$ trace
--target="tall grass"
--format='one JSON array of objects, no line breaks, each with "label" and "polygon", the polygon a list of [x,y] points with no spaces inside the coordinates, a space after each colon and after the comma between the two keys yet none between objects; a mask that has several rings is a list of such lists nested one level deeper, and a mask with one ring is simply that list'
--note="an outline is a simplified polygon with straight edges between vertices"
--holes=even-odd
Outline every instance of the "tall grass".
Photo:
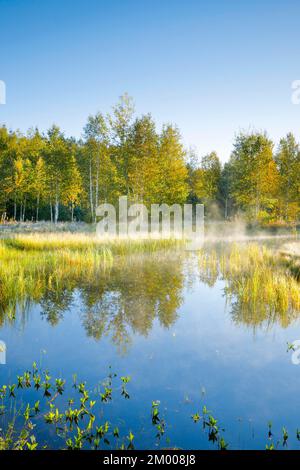
[{"label": "tall grass", "polygon": [[233,315],[236,321],[254,325],[260,324],[264,322],[272,323],[277,320],[285,327],[300,313],[300,285],[282,261],[279,255],[263,246],[256,244],[237,245],[233,244],[229,250],[225,250],[219,256],[216,251],[206,252],[202,251],[199,256],[200,272],[214,282],[220,276],[226,283],[225,292],[233,307]]},{"label": "tall grass", "polygon": [[300,280],[300,243],[298,242],[299,243],[293,242],[295,243],[289,243],[284,245],[280,251],[280,254],[286,265],[297,279]]},{"label": "tall grass", "polygon": [[110,241],[100,240],[93,236],[73,234],[40,235],[18,235],[0,240],[0,318],[14,319],[17,305],[24,309],[28,300],[39,302],[46,290],[60,291],[65,287],[69,289],[74,288],[82,282],[94,282],[95,277],[100,273],[111,268],[116,263],[130,255],[136,255],[140,256],[145,253],[165,252],[178,247],[178,242],[170,240],[116,240]]},{"label": "tall grass", "polygon": [[[97,278],[104,272],[110,272],[113,266],[118,266],[126,272],[125,266],[131,256],[141,259],[144,254],[156,253],[159,261],[162,255],[182,246],[182,242],[174,240],[122,240],[118,239],[108,240],[99,239],[92,235],[66,233],[68,234],[51,234],[17,235],[0,240],[0,319],[14,319],[17,305],[24,309],[29,301],[39,302],[48,292],[59,293],[65,290],[72,291],[81,284],[93,286]],[[235,320],[251,325],[258,325],[264,322],[272,323],[278,320],[285,327],[300,313],[300,289],[296,277],[292,276],[289,262],[279,254],[256,243],[223,245],[221,250],[204,248],[198,255],[201,280],[212,286],[219,277],[226,281],[225,293],[232,306],[232,313]],[[161,279],[162,284],[168,282]]]},{"label": "tall grass", "polygon": [[3,239],[2,243],[7,247],[13,248],[26,251],[51,251],[56,250],[81,251],[91,251],[99,253],[106,253],[110,251],[112,255],[123,255],[135,253],[155,252],[159,250],[173,249],[177,247],[182,246],[183,242],[179,240],[171,239],[139,239],[103,238],[99,238],[95,235],[67,233],[63,234],[53,234],[29,234],[17,235]]}]

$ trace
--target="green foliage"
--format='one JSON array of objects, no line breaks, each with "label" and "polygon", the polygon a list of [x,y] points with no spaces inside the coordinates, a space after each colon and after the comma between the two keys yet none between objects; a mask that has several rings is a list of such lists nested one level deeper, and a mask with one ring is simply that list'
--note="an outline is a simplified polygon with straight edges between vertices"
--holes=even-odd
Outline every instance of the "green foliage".
[{"label": "green foliage", "polygon": [[204,202],[207,213],[211,218],[233,218],[237,215],[244,215],[248,221],[263,225],[286,224],[295,226],[300,217],[300,186],[298,177],[300,170],[300,154],[299,145],[291,133],[281,140],[278,149],[274,151],[274,144],[264,132],[238,133],[230,159],[223,167],[215,151],[205,155],[199,162],[194,150],[188,153],[183,146],[179,130],[176,126],[169,124],[163,126],[160,133],[150,114],[135,117],[133,100],[126,93],[119,100],[108,116],[99,112],[89,116],[83,130],[83,139],[67,138],[55,124],[43,135],[36,128],[24,135],[19,132],[8,131],[4,126],[0,128],[0,217],[4,220],[50,220],[55,223],[59,220],[84,220],[88,222],[96,222],[96,207],[103,202],[116,203],[119,197],[127,195],[130,202],[142,202],[148,206],[153,203],[182,204],[186,202]]},{"label": "green foliage", "polygon": [[[125,448],[132,449],[134,437],[131,431],[122,438],[118,427],[112,428],[111,423],[107,421],[99,422],[103,410],[96,410],[102,402],[102,392],[97,387],[97,392],[90,392],[83,381],[78,384],[75,380],[73,388],[75,394],[68,402],[68,406],[58,398],[66,393],[66,380],[57,377],[53,382],[47,371],[39,370],[34,363],[31,371],[25,371],[23,375],[18,377],[19,388],[14,383],[0,388],[0,400],[2,404],[0,438],[0,449],[29,450],[44,449],[52,445],[53,434],[55,434],[58,448],[73,450],[88,449],[95,449],[112,446],[118,448],[125,443]],[[16,391],[24,387],[30,388],[34,387],[37,395],[40,395],[38,400],[32,403],[25,403]],[[45,441],[40,443],[40,426],[43,430],[42,420],[49,427],[49,432]],[[108,383],[112,386],[112,379],[116,377],[114,373],[108,376]],[[41,393],[38,388],[32,385],[41,382]],[[129,378],[123,378],[122,382],[129,382]],[[105,391],[107,395],[107,386],[103,385]],[[112,388],[109,393],[111,399]]]},{"label": "green foliage", "polygon": [[122,96],[110,115],[105,116],[100,113],[89,116],[83,131],[83,140],[76,141],[72,138],[66,138],[63,132],[54,124],[45,135],[41,135],[38,130],[31,131],[25,136],[15,132],[9,132],[4,126],[0,130],[0,213],[3,219],[10,219],[24,221],[29,218],[31,220],[48,219],[56,223],[60,219],[83,218],[88,221],[96,221],[96,208],[102,202],[116,203],[118,196],[127,195],[131,201],[148,204],[164,202],[171,203],[185,203],[188,192],[185,154],[178,129],[170,125],[164,126],[160,135],[157,131],[155,124],[150,115],[143,116],[134,120],[134,107],[132,99],[126,94]]},{"label": "green foliage", "polygon": [[273,156],[273,144],[265,134],[258,133],[244,134],[240,133],[236,138],[233,151],[230,162],[229,161],[232,174],[231,181],[231,193],[236,205],[247,212],[249,217],[254,220],[266,219],[265,214],[269,215],[269,218],[276,217],[275,210],[278,205],[278,200],[279,174]]},{"label": "green foliage", "polygon": [[[199,253],[199,264],[201,272],[201,277],[212,285],[219,277],[226,282],[225,292],[226,296],[232,303],[232,313],[234,321],[255,327],[265,323],[278,322],[284,327],[288,326],[293,320],[299,316],[300,308],[300,299],[299,284],[287,269],[285,260],[273,251],[256,243],[241,245],[235,243],[227,247],[220,256],[213,250],[205,252],[204,250]],[[292,348],[288,344],[288,350]]]},{"label": "green foliage", "polygon": [[206,203],[216,199],[219,189],[220,185],[221,171],[221,164],[219,159],[216,153],[212,152],[211,154],[207,155],[202,159],[201,163],[201,167],[195,170],[193,174],[192,186],[192,190],[196,197]]},{"label": "green foliage", "polygon": [[[120,428],[106,418],[113,396],[116,401],[119,388],[117,382],[117,375],[110,371],[106,380],[99,382],[96,388],[90,389],[85,382],[77,382],[77,376],[74,376],[73,386],[69,386],[66,380],[59,377],[52,379],[48,371],[41,370],[34,362],[30,370],[26,370],[23,374],[17,377],[18,387],[16,383],[0,386],[0,450],[38,450],[50,448],[71,450],[100,449],[112,449],[131,450],[135,448],[135,438],[139,439],[139,434],[127,428],[126,424],[120,415],[118,421],[122,423]],[[202,430],[205,434],[210,445],[224,451],[229,448],[229,444],[225,439],[224,434],[225,430],[220,426],[219,421],[204,404],[201,415],[198,411],[192,415],[192,419],[195,424],[201,423]],[[165,420],[161,415],[159,401],[153,401],[151,407],[151,421],[155,432],[153,444],[153,448],[164,448],[164,443],[169,443],[170,439],[166,437],[167,425]],[[282,427],[281,436],[274,444],[274,437],[271,422],[268,427],[266,450],[273,450],[280,447],[284,448],[288,446],[289,434],[286,428]],[[121,393],[120,398],[124,397],[123,386],[130,382],[130,377],[122,376],[121,381]],[[30,400],[25,399],[23,387],[31,389]],[[109,386],[109,400],[102,400],[102,396],[106,395]],[[300,433],[297,428],[296,437],[300,441]],[[37,382],[41,384],[41,388],[34,387]],[[134,426],[137,430],[140,423],[136,422]],[[144,422],[140,433],[144,433]],[[47,388],[47,395],[42,393]],[[11,394],[12,389],[15,393]]]},{"label": "green foliage", "polygon": [[[61,396],[71,392],[65,379],[58,378],[52,379],[48,371],[40,370],[34,362],[31,370],[26,370],[18,379],[19,388],[15,384],[3,385],[0,390],[1,413],[0,418],[0,450],[29,450],[44,449],[51,447],[72,450],[110,448],[130,450],[135,448],[134,441],[135,436],[131,430],[121,430],[104,417],[108,404],[112,399],[112,394],[118,390],[113,383],[117,376],[110,372],[106,380],[98,385],[94,391],[89,390],[85,382],[78,382],[75,375],[72,390],[72,397],[67,400]],[[156,429],[156,439],[160,440],[164,434],[165,426],[164,421],[159,417],[158,403],[153,403],[152,408],[152,421]],[[40,398],[36,401],[24,403],[21,392],[22,387],[35,389],[35,396]],[[130,381],[130,377],[124,375],[121,379],[121,396],[129,400],[129,395],[125,387]],[[41,389],[34,387],[37,382],[41,384]]]},{"label": "green foliage", "polygon": [[300,171],[300,152],[299,145],[296,141],[294,136],[290,133],[285,138],[280,140],[279,148],[275,158],[280,176],[279,206],[280,216],[283,219],[287,222],[293,222],[298,219],[300,207],[299,205],[300,191],[299,177]]}]

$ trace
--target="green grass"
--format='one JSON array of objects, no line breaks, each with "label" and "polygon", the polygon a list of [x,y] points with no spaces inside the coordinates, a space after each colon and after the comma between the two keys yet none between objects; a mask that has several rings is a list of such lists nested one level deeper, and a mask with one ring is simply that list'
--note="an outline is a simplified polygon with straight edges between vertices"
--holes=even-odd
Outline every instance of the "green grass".
[{"label": "green grass", "polygon": [[225,293],[232,304],[233,316],[236,321],[255,326],[264,322],[271,323],[278,321],[285,327],[289,325],[293,319],[298,317],[300,310],[300,290],[298,281],[292,274],[280,255],[258,244],[251,243],[242,245],[232,244],[229,250],[224,249],[220,256],[215,250],[206,252],[202,251],[199,255],[199,261],[200,271],[207,282],[213,285],[217,278],[222,278],[226,283]]},{"label": "green grass", "polygon": [[98,238],[97,236],[93,235],[68,233],[62,234],[55,234],[30,234],[16,235],[12,237],[3,238],[2,242],[6,247],[26,251],[46,251],[61,250],[90,252],[92,250],[98,253],[103,253],[109,251],[115,256],[139,253],[149,253],[161,250],[172,249],[183,245],[183,241],[172,239],[163,239],[159,240],[153,239],[122,239],[117,237],[113,239]]},{"label": "green grass", "polygon": [[290,270],[296,279],[300,280],[300,243],[298,242],[292,242],[294,243],[289,243],[284,245],[280,251],[280,254],[286,265]]},{"label": "green grass", "polygon": [[92,284],[99,273],[111,268],[115,264],[123,263],[130,256],[140,256],[151,253],[164,253],[179,247],[181,242],[173,240],[124,240],[116,239],[112,241],[100,240],[93,236],[74,234],[56,234],[40,235],[18,235],[0,240],[0,319],[14,319],[17,303],[23,308],[28,300],[39,302],[46,291],[58,292],[65,288],[71,289],[83,282],[88,282]]},{"label": "green grass", "polygon": [[[58,234],[24,234],[0,239],[0,323],[5,319],[14,320],[17,305],[24,309],[28,301],[39,302],[47,292],[59,293],[66,289],[70,291],[84,283],[94,285],[97,276],[117,265],[121,267],[131,257],[141,258],[145,254],[156,254],[159,262],[164,253],[172,253],[176,250],[180,251],[184,246],[182,241],[170,240],[122,240],[117,238],[112,240],[97,239],[96,235],[62,233]],[[300,293],[299,284],[291,266],[291,260],[256,243],[224,245],[220,253],[214,249],[203,249],[198,254],[200,279],[212,286],[220,276],[226,283],[225,293],[232,306],[232,312],[234,320],[255,326],[265,322],[279,321],[282,326],[288,326],[300,313]]]}]

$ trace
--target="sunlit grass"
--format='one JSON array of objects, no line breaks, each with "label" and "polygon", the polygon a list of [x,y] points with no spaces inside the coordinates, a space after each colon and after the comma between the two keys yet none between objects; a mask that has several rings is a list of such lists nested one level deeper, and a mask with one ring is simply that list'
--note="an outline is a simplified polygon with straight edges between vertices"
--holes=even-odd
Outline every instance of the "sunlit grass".
[{"label": "sunlit grass", "polygon": [[111,241],[98,239],[94,236],[78,234],[53,234],[49,235],[40,234],[36,235],[17,235],[13,237],[0,240],[0,314],[7,319],[14,319],[17,305],[24,309],[28,300],[39,302],[45,292],[51,290],[55,292],[61,291],[64,287],[69,288],[74,288],[83,281],[93,283],[99,273],[111,268],[114,263],[120,263],[127,255],[140,256],[146,253],[164,253],[179,246],[179,242],[174,240],[123,240],[115,239]]},{"label": "sunlit grass", "polygon": [[177,246],[182,246],[183,242],[179,240],[171,239],[145,239],[141,238],[129,239],[131,238],[124,239],[116,237],[114,238],[99,238],[95,235],[83,234],[64,233],[57,234],[54,233],[50,234],[32,234],[16,235],[10,238],[6,238],[2,242],[5,246],[15,248],[20,250],[41,251],[63,250],[78,251],[89,251],[105,253],[109,251],[114,255],[124,255],[130,253],[153,252],[172,248],[173,249]]},{"label": "sunlit grass", "polygon": [[253,325],[279,320],[282,326],[286,326],[300,313],[300,288],[299,284],[279,255],[259,244],[247,244],[241,245],[233,244],[229,250],[224,250],[219,256],[215,250],[206,252],[202,251],[199,256],[200,272],[214,283],[219,276],[226,281],[225,293],[233,306],[233,315],[237,321]]},{"label": "sunlit grass", "polygon": [[[143,240],[99,239],[94,235],[65,233],[67,234],[41,234],[17,235],[0,240],[0,319],[14,320],[17,304],[23,311],[29,301],[39,302],[47,292],[63,292],[65,288],[71,291],[83,283],[93,285],[99,275],[117,265],[121,266],[132,256],[141,259],[143,254],[156,253],[159,261],[163,254],[182,247],[182,242],[174,240]],[[299,284],[291,266],[291,260],[257,243],[223,244],[221,251],[216,248],[203,248],[199,253],[199,273],[202,281],[212,286],[220,278],[226,282],[225,292],[227,299],[232,304],[232,314],[235,321],[255,326],[266,322],[271,324],[278,320],[285,327],[300,314],[300,293]]]},{"label": "sunlit grass", "polygon": [[300,243],[295,242],[293,243],[289,243],[284,245],[280,251],[280,254],[286,265],[297,279],[300,280]]}]

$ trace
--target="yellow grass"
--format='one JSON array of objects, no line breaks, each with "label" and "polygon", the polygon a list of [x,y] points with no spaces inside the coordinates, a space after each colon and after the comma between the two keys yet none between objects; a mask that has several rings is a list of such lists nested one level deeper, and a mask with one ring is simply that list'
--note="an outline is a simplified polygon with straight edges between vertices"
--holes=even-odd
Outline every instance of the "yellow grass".
[{"label": "yellow grass", "polygon": [[101,240],[92,235],[76,234],[36,234],[34,235],[17,235],[11,238],[0,239],[0,316],[13,319],[18,304],[24,307],[28,299],[38,302],[47,290],[59,291],[65,286],[75,286],[82,282],[93,281],[98,274],[110,268],[128,255],[136,255],[140,256],[145,253],[161,252],[176,248],[179,244],[172,240]]},{"label": "yellow grass", "polygon": [[214,282],[218,276],[226,281],[226,294],[233,304],[233,312],[235,320],[254,325],[265,321],[272,322],[278,319],[282,326],[286,326],[300,313],[300,287],[298,282],[291,274],[284,263],[282,263],[280,256],[267,248],[256,244],[239,245],[233,244],[229,251],[225,250],[219,257],[216,252],[201,252],[199,256],[200,271]]}]

